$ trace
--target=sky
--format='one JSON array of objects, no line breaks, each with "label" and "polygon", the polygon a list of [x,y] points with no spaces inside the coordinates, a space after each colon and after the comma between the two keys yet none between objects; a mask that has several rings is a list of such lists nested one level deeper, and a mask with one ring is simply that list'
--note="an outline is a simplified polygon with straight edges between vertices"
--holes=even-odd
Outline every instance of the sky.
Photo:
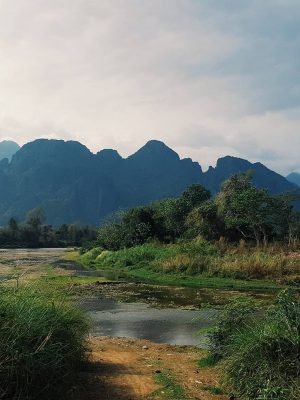
[{"label": "sky", "polygon": [[0,0],[0,140],[11,139],[23,144],[38,138],[56,138],[81,141],[94,152],[104,148],[115,148],[123,157],[131,154],[151,139],[161,140],[178,152],[181,157],[190,157],[201,164],[204,170],[210,165],[214,166],[218,157],[231,155],[262,162],[283,175],[300,169],[300,0],[38,0]]}]

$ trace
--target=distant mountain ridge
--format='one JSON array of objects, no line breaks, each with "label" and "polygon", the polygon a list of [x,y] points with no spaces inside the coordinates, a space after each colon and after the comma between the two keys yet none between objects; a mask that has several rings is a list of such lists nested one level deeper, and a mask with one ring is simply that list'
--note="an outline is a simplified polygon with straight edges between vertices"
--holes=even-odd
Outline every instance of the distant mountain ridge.
[{"label": "distant mountain ridge", "polygon": [[20,147],[16,142],[12,141],[5,140],[0,142],[0,161],[6,158],[10,161],[12,157],[20,148]]},{"label": "distant mountain ridge", "polygon": [[188,158],[181,160],[177,153],[160,141],[151,140],[135,153],[127,158],[122,158],[116,150],[104,149],[95,154],[78,142],[70,141],[39,139],[25,145],[13,156],[11,162],[0,162],[0,224],[5,224],[12,215],[22,221],[31,208],[40,207],[44,209],[48,223],[55,225],[77,221],[97,225],[104,219],[117,211],[167,197],[177,197],[190,185],[194,183],[204,184],[214,195],[218,192],[222,183],[233,174],[250,170],[254,170],[254,181],[257,186],[267,188],[274,194],[297,189],[296,185],[259,163],[253,164],[246,160],[229,156],[219,159],[215,168],[210,167],[204,174],[200,165]]},{"label": "distant mountain ridge", "polygon": [[300,173],[294,172],[290,174],[285,178],[288,180],[288,181],[295,184],[299,187],[300,187]]}]

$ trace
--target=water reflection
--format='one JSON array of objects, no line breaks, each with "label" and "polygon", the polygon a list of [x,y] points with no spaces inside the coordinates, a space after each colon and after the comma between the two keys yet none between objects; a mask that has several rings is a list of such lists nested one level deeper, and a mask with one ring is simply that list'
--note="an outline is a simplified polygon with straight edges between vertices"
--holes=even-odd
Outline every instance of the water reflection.
[{"label": "water reflection", "polygon": [[84,302],[83,307],[89,311],[93,324],[93,334],[99,335],[145,339],[160,343],[165,343],[183,345],[195,345],[205,347],[207,341],[204,334],[200,335],[198,333],[200,329],[212,326],[216,317],[216,311],[212,309],[205,309],[198,311],[179,310],[166,308],[162,309],[153,308],[146,304],[138,303],[120,303],[111,299],[92,299]]}]

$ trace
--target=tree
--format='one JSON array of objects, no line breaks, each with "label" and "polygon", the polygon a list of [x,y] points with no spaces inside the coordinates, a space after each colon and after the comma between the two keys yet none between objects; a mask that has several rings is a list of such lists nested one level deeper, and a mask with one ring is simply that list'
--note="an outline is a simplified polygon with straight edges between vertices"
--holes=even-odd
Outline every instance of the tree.
[{"label": "tree", "polygon": [[37,230],[42,224],[45,220],[45,216],[44,212],[42,208],[35,208],[28,212],[26,220],[26,223],[30,226],[35,230]]},{"label": "tree", "polygon": [[166,242],[174,242],[175,238],[180,236],[184,232],[184,227],[183,222],[184,216],[182,212],[183,211],[179,206],[179,199],[166,199],[164,200],[158,201],[153,204],[156,235],[159,240]]},{"label": "tree", "polygon": [[185,221],[186,230],[186,236],[190,238],[196,237],[200,235],[209,240],[217,239],[224,234],[224,225],[222,220],[218,214],[216,205],[214,200],[207,200],[198,207],[194,208],[188,215]]},{"label": "tree", "polygon": [[262,240],[265,246],[270,238],[279,238],[283,239],[288,225],[289,215],[292,211],[290,202],[280,197],[271,196],[265,189],[256,188],[251,182],[251,176],[247,174],[236,174],[225,182],[220,193],[217,197],[216,202],[219,214],[223,217],[226,228],[236,230],[245,238],[254,239],[259,247]]},{"label": "tree", "polygon": [[45,221],[45,217],[43,209],[39,208],[35,208],[28,212],[26,220],[27,228],[24,232],[26,237],[29,241],[28,245],[33,246],[35,247],[40,245],[40,239],[42,223]]},{"label": "tree", "polygon": [[13,232],[17,232],[18,230],[18,225],[17,220],[13,217],[11,217],[9,221],[9,229]]},{"label": "tree", "polygon": [[192,184],[194,185],[189,186],[183,193],[179,200],[179,206],[181,206],[186,209],[185,210],[186,214],[187,213],[196,207],[200,206],[202,203],[210,199],[211,198],[211,194],[206,188],[201,185],[197,184]]}]

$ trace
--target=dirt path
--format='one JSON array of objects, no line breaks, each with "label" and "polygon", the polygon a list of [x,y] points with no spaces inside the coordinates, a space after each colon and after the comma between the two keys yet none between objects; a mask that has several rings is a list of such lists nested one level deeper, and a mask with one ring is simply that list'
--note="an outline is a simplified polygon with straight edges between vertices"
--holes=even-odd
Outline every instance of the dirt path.
[{"label": "dirt path", "polygon": [[[83,380],[90,382],[86,390],[79,395],[78,400],[152,400],[156,399],[173,400],[181,399],[198,400],[224,400],[229,396],[212,394],[219,388],[215,371],[211,369],[201,368],[197,365],[197,361],[204,355],[194,348],[189,346],[173,346],[153,343],[148,341],[119,338],[102,337],[91,339],[91,351],[90,358],[91,362],[83,373]],[[183,394],[176,394],[178,386]]]}]

